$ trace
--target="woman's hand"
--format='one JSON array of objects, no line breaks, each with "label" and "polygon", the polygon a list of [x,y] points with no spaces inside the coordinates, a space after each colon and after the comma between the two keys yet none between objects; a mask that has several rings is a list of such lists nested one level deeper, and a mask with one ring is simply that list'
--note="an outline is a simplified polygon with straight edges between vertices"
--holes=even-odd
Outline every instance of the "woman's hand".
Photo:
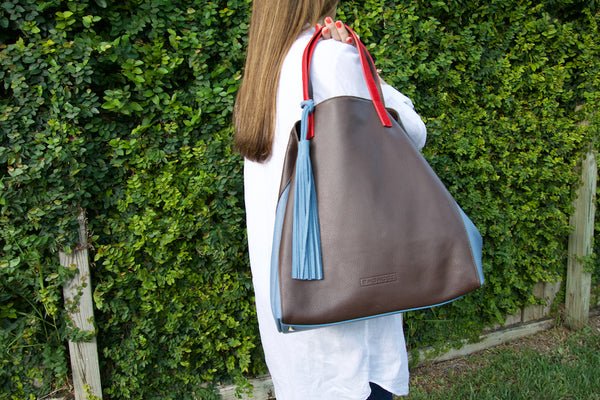
[{"label": "woman's hand", "polygon": [[[324,27],[322,31],[322,39],[333,39],[350,44],[354,44],[354,40],[350,35],[344,24],[339,20],[335,22],[330,17],[326,17],[324,21],[325,23]],[[379,76],[379,71],[377,71],[379,79],[382,85],[387,83]],[[317,23],[316,27],[317,31],[320,27]]]},{"label": "woman's hand", "polygon": [[[325,23],[324,27],[322,31],[322,36],[324,39],[328,39],[332,38],[336,40],[350,44],[353,44],[353,40],[348,31],[343,23],[339,20],[335,22],[330,17],[326,17],[324,21]],[[318,29],[321,27],[317,24],[316,28]]]}]

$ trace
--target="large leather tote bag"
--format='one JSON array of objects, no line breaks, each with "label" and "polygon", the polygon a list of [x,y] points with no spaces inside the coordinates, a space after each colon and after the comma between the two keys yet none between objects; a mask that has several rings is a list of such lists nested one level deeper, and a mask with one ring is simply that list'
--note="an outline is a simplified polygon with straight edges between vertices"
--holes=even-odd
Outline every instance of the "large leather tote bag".
[{"label": "large leather tote bag", "polygon": [[347,96],[329,99],[312,108],[309,74],[311,57],[320,37],[318,30],[307,46],[303,60],[304,109],[302,119],[291,132],[281,180],[274,233],[271,269],[271,295],[272,309],[279,332],[289,332],[441,305],[452,301],[481,286],[483,282],[481,255],[482,239],[475,226],[460,208],[426,161],[411,142],[401,124],[386,112],[376,71],[370,55],[354,33],[350,31],[359,50],[364,74],[372,99]]}]

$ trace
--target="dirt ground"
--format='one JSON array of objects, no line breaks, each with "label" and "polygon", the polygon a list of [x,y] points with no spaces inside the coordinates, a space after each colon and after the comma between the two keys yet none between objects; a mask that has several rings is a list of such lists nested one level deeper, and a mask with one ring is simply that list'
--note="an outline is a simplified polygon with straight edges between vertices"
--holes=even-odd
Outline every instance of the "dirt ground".
[{"label": "dirt ground", "polygon": [[[480,368],[485,357],[478,357],[486,352],[491,351],[490,349],[462,358],[421,366],[411,370],[411,386],[415,384],[429,392],[436,389],[438,382],[443,381],[441,378],[448,378]],[[528,348],[539,352],[543,354],[549,352],[558,346],[575,332],[563,325],[560,325],[549,330],[540,332],[536,334],[510,342],[506,343],[494,348],[495,349],[504,347],[518,351],[521,349]],[[600,334],[600,314],[596,313],[589,321],[589,325]]]}]

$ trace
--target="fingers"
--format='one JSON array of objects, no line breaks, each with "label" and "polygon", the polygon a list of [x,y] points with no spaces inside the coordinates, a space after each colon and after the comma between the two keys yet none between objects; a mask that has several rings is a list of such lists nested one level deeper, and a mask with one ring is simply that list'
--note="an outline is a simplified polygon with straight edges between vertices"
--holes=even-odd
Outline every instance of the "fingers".
[{"label": "fingers", "polygon": [[339,40],[343,42],[351,44],[352,43],[352,39],[345,25],[340,21],[336,21],[335,25],[336,29],[335,30],[339,36],[340,38]]},{"label": "fingers", "polygon": [[330,34],[331,38],[332,38],[338,41],[342,41],[340,35],[338,31],[338,26],[343,25],[339,20],[335,24],[333,21],[330,17],[326,17],[325,20],[325,25],[327,30]]},{"label": "fingers", "polygon": [[351,44],[354,43],[346,28],[344,24],[340,21],[335,22],[329,17],[325,17],[325,25],[322,32],[322,36],[324,39],[328,39],[332,38],[339,41]]}]

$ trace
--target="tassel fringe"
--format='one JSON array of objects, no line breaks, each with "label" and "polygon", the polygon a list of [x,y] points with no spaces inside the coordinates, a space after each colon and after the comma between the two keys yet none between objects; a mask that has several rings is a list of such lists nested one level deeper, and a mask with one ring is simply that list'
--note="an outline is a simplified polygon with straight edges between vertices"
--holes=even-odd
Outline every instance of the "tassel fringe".
[{"label": "tassel fringe", "polygon": [[316,192],[310,157],[309,142],[307,135],[308,116],[315,109],[313,100],[302,101],[303,109],[301,123],[301,135],[298,147],[298,153],[296,165],[294,202],[293,217],[293,243],[292,266],[292,278],[303,280],[323,280],[322,258]]}]

